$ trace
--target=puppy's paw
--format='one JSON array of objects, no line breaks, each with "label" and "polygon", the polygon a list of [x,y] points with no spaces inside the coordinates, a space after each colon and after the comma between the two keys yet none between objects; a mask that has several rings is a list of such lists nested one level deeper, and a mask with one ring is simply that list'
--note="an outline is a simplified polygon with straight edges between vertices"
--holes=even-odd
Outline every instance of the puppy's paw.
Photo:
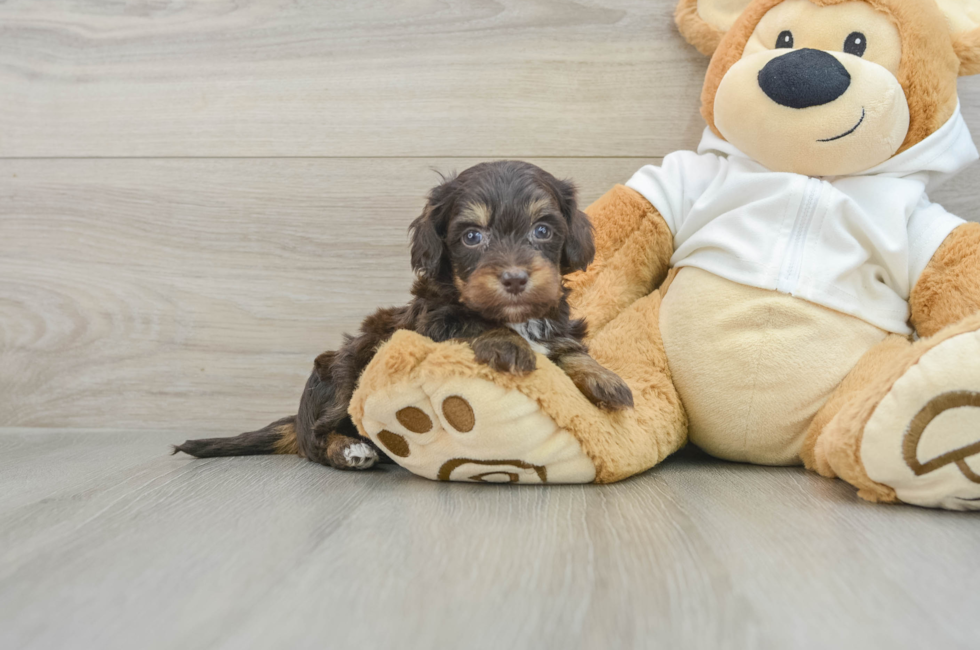
[{"label": "puppy's paw", "polygon": [[626,383],[615,373],[603,367],[588,355],[577,355],[565,359],[562,364],[563,368],[576,386],[588,400],[595,405],[606,410],[616,411],[633,408],[634,404],[632,391]]},{"label": "puppy's paw", "polygon": [[379,460],[379,455],[377,451],[370,443],[352,438],[340,437],[330,444],[328,450],[328,456],[331,466],[344,470],[364,470],[372,468]]},{"label": "puppy's paw", "polygon": [[477,361],[488,365],[496,371],[519,375],[527,375],[536,369],[536,355],[526,342],[516,337],[487,337],[479,337],[473,341],[472,345]]},{"label": "puppy's paw", "polygon": [[619,376],[607,370],[602,376],[595,377],[593,381],[589,382],[587,390],[583,390],[583,394],[595,405],[606,410],[616,411],[634,408],[634,401],[631,389]]},{"label": "puppy's paw", "polygon": [[357,443],[344,449],[343,454],[344,459],[349,468],[358,470],[371,468],[378,462],[379,458],[377,452],[369,445],[365,443]]}]

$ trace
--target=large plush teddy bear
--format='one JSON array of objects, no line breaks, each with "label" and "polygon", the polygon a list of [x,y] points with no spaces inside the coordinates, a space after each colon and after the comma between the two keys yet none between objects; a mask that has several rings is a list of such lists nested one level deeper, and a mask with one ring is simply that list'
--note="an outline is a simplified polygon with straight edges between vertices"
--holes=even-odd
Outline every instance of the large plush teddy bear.
[{"label": "large plush teddy bear", "polygon": [[703,90],[702,113],[708,125],[697,151],[675,152],[609,192],[587,210],[596,228],[598,255],[593,266],[566,279],[575,311],[589,321],[591,354],[630,383],[636,409],[612,413],[592,407],[560,369],[539,357],[538,370],[525,377],[497,373],[475,362],[468,345],[435,342],[402,331],[383,347],[362,377],[350,411],[361,431],[410,471],[432,479],[511,482],[614,482],[652,467],[688,441],[719,458],[771,465],[798,464],[853,484],[864,499],[957,509],[980,509],[980,224],[966,222],[929,201],[928,192],[978,158],[957,99],[957,75],[980,73],[980,0],[681,0],[676,16],[682,34],[711,60]]}]

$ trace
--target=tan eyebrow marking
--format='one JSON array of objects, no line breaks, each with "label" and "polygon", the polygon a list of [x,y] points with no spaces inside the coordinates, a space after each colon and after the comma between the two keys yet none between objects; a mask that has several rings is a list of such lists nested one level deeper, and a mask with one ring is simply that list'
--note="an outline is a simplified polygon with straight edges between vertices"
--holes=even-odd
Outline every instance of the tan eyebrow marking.
[{"label": "tan eyebrow marking", "polygon": [[532,219],[534,220],[540,217],[545,212],[552,209],[553,207],[551,203],[548,199],[538,198],[529,203],[528,208],[528,212]]},{"label": "tan eyebrow marking", "polygon": [[481,226],[485,227],[489,224],[492,214],[490,207],[483,203],[479,202],[475,202],[466,205],[460,213],[461,218],[472,221]]}]

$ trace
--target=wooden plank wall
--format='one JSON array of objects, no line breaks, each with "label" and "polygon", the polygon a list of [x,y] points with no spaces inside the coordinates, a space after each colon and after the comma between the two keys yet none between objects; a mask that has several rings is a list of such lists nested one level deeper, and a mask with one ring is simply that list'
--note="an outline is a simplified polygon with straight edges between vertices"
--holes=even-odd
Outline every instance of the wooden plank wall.
[{"label": "wooden plank wall", "polygon": [[[10,0],[0,4],[0,426],[234,431],[266,422],[293,410],[312,358],[377,306],[405,301],[410,276],[405,234],[436,174],[488,159],[525,158],[579,182],[585,202],[672,150],[695,147],[700,135],[699,92],[706,61],[682,41],[672,24],[673,0],[379,0],[372,2],[221,0],[108,3],[97,0]],[[934,197],[966,218],[980,219],[980,169],[973,168]],[[960,86],[964,112],[980,141],[980,79],[967,79]]]}]

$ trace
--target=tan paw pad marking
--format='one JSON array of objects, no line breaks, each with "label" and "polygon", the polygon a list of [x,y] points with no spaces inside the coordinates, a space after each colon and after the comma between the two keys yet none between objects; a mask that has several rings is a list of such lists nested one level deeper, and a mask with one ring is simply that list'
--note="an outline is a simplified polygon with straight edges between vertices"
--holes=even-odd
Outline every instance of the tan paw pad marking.
[{"label": "tan paw pad marking", "polygon": [[396,413],[396,418],[399,423],[411,432],[421,434],[427,433],[432,430],[433,424],[429,416],[423,411],[416,407],[404,407]]},{"label": "tan paw pad marking", "polygon": [[410,456],[410,448],[408,443],[404,437],[398,434],[386,430],[382,430],[377,434],[377,438],[388,451],[393,455],[400,458],[406,458]]},{"label": "tan paw pad marking", "polygon": [[415,380],[396,381],[365,399],[363,420],[359,424],[374,442],[404,468],[433,480],[504,484],[587,483],[595,480],[596,472],[594,464],[571,433],[558,427],[536,401],[516,390],[505,388],[483,379],[456,376],[447,379],[431,378],[422,382]]},{"label": "tan paw pad marking", "polygon": [[860,458],[869,479],[893,488],[899,500],[909,504],[958,510],[980,510],[980,366],[980,330],[954,336],[929,349],[895,381],[890,390],[881,400],[865,425],[860,445]]},{"label": "tan paw pad marking", "polygon": [[517,469],[536,474],[541,483],[547,483],[547,467],[536,465],[520,460],[479,460],[464,458],[457,458],[446,462],[439,470],[438,477],[439,481],[447,481],[451,480],[453,472],[459,468],[467,465],[471,465],[496,468],[489,471],[476,474],[468,477],[468,480],[476,482],[505,482],[516,483],[520,481],[521,474],[511,471]]},{"label": "tan paw pad marking", "polygon": [[[419,408],[410,406],[398,410],[395,415],[397,421],[409,431],[418,434],[424,434],[430,432],[433,428],[433,423],[430,417]],[[395,457],[406,458],[411,455],[410,445],[404,436],[385,429],[376,434],[379,440]]]},{"label": "tan paw pad marking", "polygon": [[980,476],[967,464],[966,459],[980,453],[980,442],[947,452],[926,462],[919,462],[919,444],[927,428],[936,418],[950,410],[967,407],[980,407],[980,392],[966,391],[952,391],[938,396],[931,400],[913,419],[903,441],[903,453],[906,463],[916,476],[922,476],[936,471],[954,462],[962,474],[972,482],[980,484]]},{"label": "tan paw pad marking", "polygon": [[468,401],[461,397],[457,396],[450,396],[443,401],[442,406],[442,413],[449,425],[453,427],[456,431],[463,433],[469,433],[474,429],[476,422],[474,411]]}]

